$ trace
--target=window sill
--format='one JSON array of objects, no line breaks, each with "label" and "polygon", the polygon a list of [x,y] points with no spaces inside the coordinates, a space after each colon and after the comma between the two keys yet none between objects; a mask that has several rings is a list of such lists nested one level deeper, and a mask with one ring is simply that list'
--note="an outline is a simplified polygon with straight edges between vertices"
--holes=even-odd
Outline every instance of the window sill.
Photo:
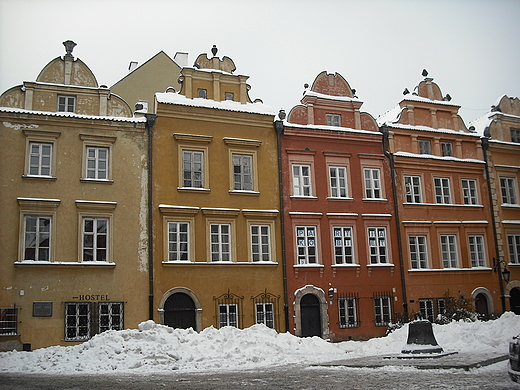
[{"label": "window sill", "polygon": [[183,192],[194,192],[205,193],[209,193],[210,191],[210,189],[205,188],[187,187],[178,187],[177,190]]},{"label": "window sill", "polygon": [[293,265],[293,268],[324,268],[324,265],[322,264],[297,264]]},{"label": "window sill", "polygon": [[380,263],[376,264],[368,264],[365,266],[370,267],[383,267],[381,268],[390,267],[395,267],[395,265],[390,263]]},{"label": "window sill", "polygon": [[373,201],[388,202],[388,199],[384,198],[364,198],[361,200],[366,201]]},{"label": "window sill", "polygon": [[359,268],[361,267],[360,264],[334,264],[330,266],[333,268]]},{"label": "window sill", "polygon": [[96,183],[109,184],[113,184],[114,182],[113,180],[105,179],[94,179],[84,178],[80,178],[80,182],[87,182]]},{"label": "window sill", "polygon": [[436,206],[457,207],[466,207],[479,208],[483,208],[484,206],[480,204],[471,205],[467,204],[451,204],[445,203],[447,204],[441,203],[432,203],[406,202],[402,205],[409,206],[424,206],[428,207],[432,206]]},{"label": "window sill", "polygon": [[261,261],[255,262],[231,262],[225,261],[227,262],[219,261],[211,262],[193,261],[195,262],[189,261],[172,261],[164,262],[163,260],[162,265],[167,267],[184,266],[228,266],[232,265],[241,266],[256,266],[254,265],[262,266],[277,265],[280,263],[276,262]]},{"label": "window sill", "polygon": [[502,206],[500,207],[505,208],[520,208],[520,204],[512,204],[504,203],[500,205]]},{"label": "window sill", "polygon": [[21,261],[13,263],[17,267],[85,267],[108,268],[113,268],[116,264],[113,262],[59,262],[37,261]]},{"label": "window sill", "polygon": [[315,200],[319,198],[315,196],[303,196],[293,195],[289,197],[292,199],[296,199]]},{"label": "window sill", "polygon": [[327,197],[327,200],[336,201],[352,201],[355,199],[351,197]]},{"label": "window sill", "polygon": [[57,179],[57,177],[51,176],[47,176],[29,175],[22,175],[22,178],[25,179],[37,180],[50,181],[56,181]]},{"label": "window sill", "polygon": [[453,271],[451,272],[470,271],[488,271],[486,272],[492,271],[492,268],[488,267],[474,267],[470,268],[450,268],[434,269],[430,268],[420,269],[408,269],[408,272],[416,273],[421,272],[448,272]]},{"label": "window sill", "polygon": [[260,192],[256,191],[242,190],[229,190],[229,193],[233,195],[251,195],[256,196],[260,195]]}]

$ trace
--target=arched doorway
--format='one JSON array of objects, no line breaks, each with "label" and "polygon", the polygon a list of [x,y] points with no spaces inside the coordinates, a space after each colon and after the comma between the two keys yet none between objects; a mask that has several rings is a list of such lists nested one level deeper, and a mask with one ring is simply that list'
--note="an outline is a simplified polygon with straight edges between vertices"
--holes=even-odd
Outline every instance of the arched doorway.
[{"label": "arched doorway", "polygon": [[310,293],[305,295],[301,299],[300,303],[301,313],[301,327],[302,337],[322,336],[322,329],[320,307],[320,302],[317,296]]},{"label": "arched doorway", "polygon": [[476,311],[480,318],[484,319],[488,319],[489,317],[488,304],[487,297],[482,293],[478,293],[475,298],[475,307]]},{"label": "arched doorway", "polygon": [[520,289],[516,287],[510,290],[510,310],[515,313],[515,314],[520,315]]},{"label": "arched doorway", "polygon": [[166,325],[175,328],[181,328],[185,329],[190,328],[197,329],[196,324],[196,308],[193,299],[187,294],[180,292],[176,292],[167,298],[164,305],[164,325]]}]

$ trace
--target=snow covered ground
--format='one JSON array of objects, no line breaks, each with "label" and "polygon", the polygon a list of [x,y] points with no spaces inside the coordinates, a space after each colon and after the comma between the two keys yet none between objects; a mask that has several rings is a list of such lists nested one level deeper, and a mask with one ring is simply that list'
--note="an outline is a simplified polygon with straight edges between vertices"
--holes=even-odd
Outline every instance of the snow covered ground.
[{"label": "snow covered ground", "polygon": [[[0,372],[72,374],[119,372],[124,373],[158,373],[176,370],[191,372],[218,370],[236,370],[262,368],[278,365],[325,362],[353,357],[369,356],[400,353],[407,340],[408,332],[407,325],[387,336],[366,341],[349,341],[338,343],[331,343],[319,338],[298,338],[288,333],[280,334],[262,325],[256,325],[242,330],[228,326],[219,330],[211,327],[199,333],[192,330],[175,329],[147,321],[140,324],[138,329],[104,332],[79,345],[64,347],[58,346],[40,349],[30,352],[6,352],[0,354]],[[455,322],[445,325],[433,324],[434,333],[439,345],[447,351],[482,353],[495,352],[507,354],[510,338],[520,333],[520,317],[506,311],[499,319],[485,322]]]}]

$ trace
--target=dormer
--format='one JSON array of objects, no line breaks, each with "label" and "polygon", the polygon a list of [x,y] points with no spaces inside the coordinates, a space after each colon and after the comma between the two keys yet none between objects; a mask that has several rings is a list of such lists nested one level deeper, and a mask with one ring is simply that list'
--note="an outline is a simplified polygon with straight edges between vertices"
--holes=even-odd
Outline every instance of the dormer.
[{"label": "dormer", "polygon": [[116,95],[111,94],[109,89],[103,85],[99,86],[94,74],[84,62],[72,55],[72,51],[77,44],[69,40],[62,43],[67,53],[62,57],[58,57],[49,62],[42,70],[34,82],[25,82],[6,91],[0,97],[0,106],[17,108],[34,111],[71,113],[75,114],[101,116],[132,117],[132,111],[127,103]]},{"label": "dormer", "polygon": [[248,94],[250,87],[246,82],[250,76],[238,75],[232,74],[237,69],[232,59],[226,56],[221,59],[216,56],[218,50],[214,44],[212,51],[212,58],[208,57],[207,53],[200,54],[197,58],[193,67],[184,67],[181,71],[180,79],[181,87],[180,93],[186,97],[191,99],[195,98],[208,99],[216,101],[223,101],[227,100],[239,102],[242,104],[251,103],[251,100]]},{"label": "dormer", "polygon": [[374,119],[370,114],[359,111],[363,103],[355,95],[355,90],[352,89],[347,81],[338,73],[329,73],[323,71],[316,77],[310,89],[306,83],[304,94],[301,100],[302,104],[294,107],[290,112],[288,118],[288,122],[303,125],[315,125],[347,128],[361,130],[378,131],[377,125]]}]

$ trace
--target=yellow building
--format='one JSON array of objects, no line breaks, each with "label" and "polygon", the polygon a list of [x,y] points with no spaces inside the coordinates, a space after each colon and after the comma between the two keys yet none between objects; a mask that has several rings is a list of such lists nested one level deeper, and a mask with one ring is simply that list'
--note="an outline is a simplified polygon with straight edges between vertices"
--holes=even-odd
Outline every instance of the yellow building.
[{"label": "yellow building", "polygon": [[494,268],[498,275],[501,282],[500,291],[504,310],[509,310],[520,315],[520,183],[520,102],[518,98],[510,97],[503,95],[492,108],[490,113],[475,121],[473,125],[479,133],[484,135],[483,142],[487,167],[488,183],[490,187],[491,199],[496,238],[496,245],[494,253]]},{"label": "yellow building", "polygon": [[98,82],[86,64],[72,55],[75,42],[66,41],[66,56],[55,58],[44,67],[35,82],[26,82],[10,89],[0,96],[0,213],[0,349],[37,348],[60,344],[67,345],[88,339],[95,334],[108,329],[132,328],[148,318],[148,305],[146,295],[148,290],[147,215],[147,161],[148,139],[145,116],[135,117],[127,103]]},{"label": "yellow building", "polygon": [[196,67],[183,68],[181,74],[182,92],[156,93],[156,121],[153,133],[153,197],[154,319],[158,322],[175,327],[202,329],[209,326],[221,327],[229,325],[244,328],[260,322],[280,331],[286,331],[283,310],[283,275],[277,151],[277,137],[273,127],[274,114],[271,108],[260,102],[251,103],[248,93],[247,76],[233,74],[235,66],[229,57],[217,58],[215,46],[212,59],[203,54],[196,59]]}]

